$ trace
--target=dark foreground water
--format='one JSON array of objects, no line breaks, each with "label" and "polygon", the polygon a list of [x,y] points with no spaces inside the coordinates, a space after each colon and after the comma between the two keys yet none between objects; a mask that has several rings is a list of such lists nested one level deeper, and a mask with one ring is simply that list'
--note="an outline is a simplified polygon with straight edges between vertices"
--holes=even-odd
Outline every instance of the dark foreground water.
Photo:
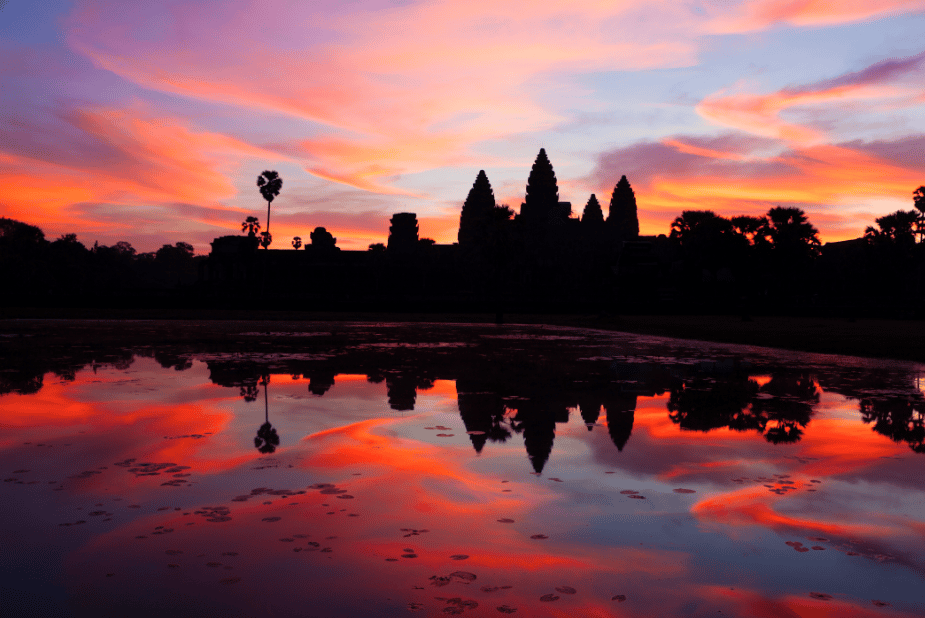
[{"label": "dark foreground water", "polygon": [[0,377],[0,615],[8,616],[496,616],[925,616],[925,366],[793,353],[561,328],[372,324],[318,325],[296,332],[238,332],[222,341],[183,346],[54,347],[3,361]]}]

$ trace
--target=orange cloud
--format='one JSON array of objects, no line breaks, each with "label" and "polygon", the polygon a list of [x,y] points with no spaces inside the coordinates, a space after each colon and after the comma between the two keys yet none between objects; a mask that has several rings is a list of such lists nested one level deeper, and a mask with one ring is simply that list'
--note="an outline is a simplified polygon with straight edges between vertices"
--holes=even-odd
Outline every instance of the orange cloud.
[{"label": "orange cloud", "polygon": [[[162,231],[186,234],[197,228],[212,231],[216,225],[226,227],[229,214],[237,218],[242,211],[224,206],[218,200],[235,196],[236,190],[228,176],[244,158],[279,159],[277,155],[221,134],[193,131],[177,119],[156,117],[141,108],[94,107],[65,110],[61,115],[67,126],[79,133],[78,153],[66,140],[36,149],[30,148],[32,127],[24,126],[19,135],[10,135],[16,128],[7,128],[8,143],[0,158],[0,180],[5,188],[2,215],[32,221],[39,219],[49,237],[79,229],[129,240],[138,233],[139,221],[157,222],[161,212],[183,208],[182,227],[177,217],[159,224],[170,227]],[[105,204],[105,212],[97,212]]]},{"label": "orange cloud", "polygon": [[921,173],[910,160],[903,161],[890,151],[906,147],[898,142],[892,147],[890,142],[872,143],[854,142],[837,145],[778,146],[775,154],[765,154],[772,142],[758,137],[754,154],[726,147],[723,141],[686,137],[676,137],[657,143],[641,143],[601,155],[589,181],[601,187],[599,195],[609,195],[614,178],[627,175],[636,193],[642,234],[669,233],[671,221],[683,210],[711,209],[724,216],[764,214],[771,207],[782,204],[801,206],[819,230],[823,242],[859,237],[875,217],[897,209],[911,207],[911,190],[922,183]]}]

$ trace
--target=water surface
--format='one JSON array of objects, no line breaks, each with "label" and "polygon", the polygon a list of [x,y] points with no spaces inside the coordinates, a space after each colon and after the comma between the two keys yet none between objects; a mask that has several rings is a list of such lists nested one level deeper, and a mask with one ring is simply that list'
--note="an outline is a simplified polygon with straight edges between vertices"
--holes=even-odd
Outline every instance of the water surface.
[{"label": "water surface", "polygon": [[924,614],[925,368],[919,365],[699,343],[586,330],[529,326],[320,324],[300,332],[254,331],[245,325],[227,341],[207,345],[52,348],[4,363],[0,376],[0,484],[3,594],[9,615],[141,616],[392,616],[397,615],[704,616],[912,616]]}]

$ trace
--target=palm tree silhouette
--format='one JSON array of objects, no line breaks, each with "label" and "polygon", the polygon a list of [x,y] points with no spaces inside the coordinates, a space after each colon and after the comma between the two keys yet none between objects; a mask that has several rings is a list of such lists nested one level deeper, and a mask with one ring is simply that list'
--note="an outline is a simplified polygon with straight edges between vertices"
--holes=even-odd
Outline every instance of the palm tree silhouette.
[{"label": "palm tree silhouette", "polygon": [[270,214],[270,206],[274,198],[279,195],[283,182],[276,171],[265,171],[257,178],[257,184],[263,197],[268,203],[267,227],[264,236],[266,243],[263,247],[268,248],[269,243],[272,239],[269,234]]},{"label": "palm tree silhouette", "polygon": [[292,246],[297,250],[302,246],[302,241],[301,237],[297,236],[293,238],[292,242]]},{"label": "palm tree silhouette", "polygon": [[273,428],[268,419],[268,385],[270,378],[268,374],[264,375],[260,383],[264,386],[265,402],[265,423],[261,425],[254,440],[254,444],[260,453],[265,454],[270,454],[275,452],[276,448],[280,443],[280,439],[275,428]]},{"label": "palm tree silhouette", "polygon": [[242,232],[248,232],[248,236],[255,236],[259,233],[260,227],[258,218],[252,216],[248,216],[242,224],[241,228]]}]

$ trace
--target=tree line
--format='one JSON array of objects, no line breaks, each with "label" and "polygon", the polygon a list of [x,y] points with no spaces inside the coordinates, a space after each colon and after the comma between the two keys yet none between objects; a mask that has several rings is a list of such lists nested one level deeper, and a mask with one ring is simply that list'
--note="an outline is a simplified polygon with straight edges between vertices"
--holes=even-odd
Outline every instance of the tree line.
[{"label": "tree line", "polygon": [[[626,176],[619,178],[610,197],[607,216],[593,193],[577,218],[569,202],[560,202],[555,171],[542,148],[530,172],[520,213],[496,201],[485,171],[480,171],[461,209],[457,247],[437,247],[433,240],[419,237],[414,213],[394,214],[387,244],[370,244],[367,260],[353,260],[351,269],[306,275],[283,268],[250,270],[286,280],[288,290],[298,290],[298,276],[313,278],[310,287],[315,296],[339,293],[354,286],[373,296],[403,294],[473,299],[495,309],[543,310],[554,304],[579,311],[685,312],[754,313],[823,313],[925,315],[925,185],[912,192],[912,207],[877,218],[860,239],[821,246],[817,229],[800,208],[775,206],[762,216],[722,216],[710,210],[686,210],[673,220],[667,235],[640,237],[635,194]],[[37,226],[0,217],[0,267],[8,283],[7,305],[50,304],[70,305],[116,303],[128,298],[159,298],[181,304],[202,295],[202,268],[211,258],[195,256],[191,244],[182,241],[140,254],[127,242],[86,247],[71,233],[49,242]],[[326,268],[337,268],[337,239],[321,226],[309,234],[313,256],[325,258]],[[240,224],[245,237],[224,237],[217,240],[251,240],[248,246],[269,248],[273,237],[250,215]],[[263,171],[256,183],[267,204],[267,222],[273,202],[284,182],[276,171]],[[261,283],[261,296],[272,302],[275,286]],[[228,258],[253,262],[257,254],[244,252]],[[301,236],[291,239],[294,250],[304,247]],[[520,299],[521,305],[510,307],[512,298]],[[259,252],[269,257],[280,252]]]}]

